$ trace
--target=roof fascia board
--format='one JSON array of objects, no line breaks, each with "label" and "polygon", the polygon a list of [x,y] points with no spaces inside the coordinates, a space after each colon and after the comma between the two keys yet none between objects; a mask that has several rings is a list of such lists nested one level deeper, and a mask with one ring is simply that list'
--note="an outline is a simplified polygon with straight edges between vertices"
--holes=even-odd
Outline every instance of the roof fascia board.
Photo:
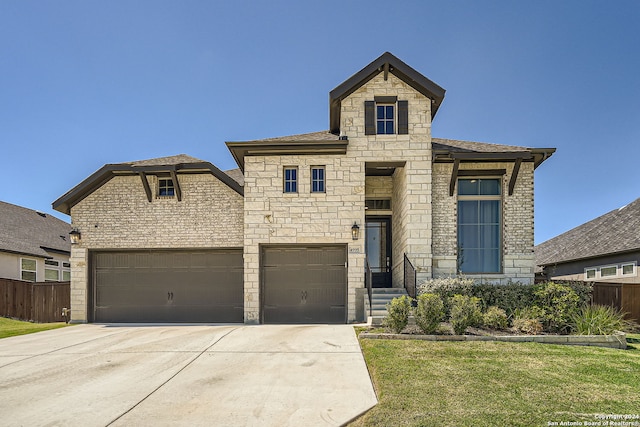
[{"label": "roof fascia board", "polygon": [[636,252],[640,252],[640,248],[629,249],[620,251],[605,253],[603,254],[593,255],[572,259],[557,261],[550,262],[546,262],[542,264],[536,264],[541,267],[545,267],[576,262],[583,261],[591,259],[597,259],[603,257],[614,256]]}]

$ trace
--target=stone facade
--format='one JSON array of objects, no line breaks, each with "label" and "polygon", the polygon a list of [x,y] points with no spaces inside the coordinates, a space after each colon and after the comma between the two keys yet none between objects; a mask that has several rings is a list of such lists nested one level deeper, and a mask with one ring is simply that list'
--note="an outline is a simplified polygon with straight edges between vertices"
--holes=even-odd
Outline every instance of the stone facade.
[{"label": "stone facade", "polygon": [[[503,270],[502,274],[472,275],[479,281],[487,281],[495,283],[505,283],[509,281],[516,281],[524,283],[533,283],[535,263],[533,249],[534,244],[533,163],[522,163],[512,195],[508,195],[508,185],[515,163],[466,163],[460,165],[460,170],[477,170],[506,169],[506,174],[502,176],[502,224]],[[449,184],[453,168],[451,163],[434,164],[433,175],[434,186],[433,201],[434,216],[433,220],[434,238],[433,252],[434,260],[434,277],[457,275],[457,197],[455,191],[453,196],[449,196]]]},{"label": "stone facade", "polygon": [[[210,174],[197,174],[179,174],[178,178],[182,191],[182,200],[178,202],[177,197],[155,197],[149,203],[139,176],[115,176],[71,208],[72,226],[82,231],[81,243],[71,246],[71,290],[72,322],[87,322],[87,291],[89,284],[89,250],[140,249],[239,248],[243,246],[243,197]],[[151,189],[157,189],[157,176],[146,175]]]}]

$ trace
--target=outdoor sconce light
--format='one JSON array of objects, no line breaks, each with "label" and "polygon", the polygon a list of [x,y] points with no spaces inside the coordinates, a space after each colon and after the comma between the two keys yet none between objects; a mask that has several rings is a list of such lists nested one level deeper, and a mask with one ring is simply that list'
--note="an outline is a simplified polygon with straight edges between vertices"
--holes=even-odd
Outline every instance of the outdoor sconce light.
[{"label": "outdoor sconce light", "polygon": [[79,230],[75,228],[69,233],[71,244],[77,244],[80,242],[81,238],[81,234]]},{"label": "outdoor sconce light", "polygon": [[360,228],[354,220],[354,223],[352,227],[351,226],[352,240],[358,240],[359,238],[359,234]]}]

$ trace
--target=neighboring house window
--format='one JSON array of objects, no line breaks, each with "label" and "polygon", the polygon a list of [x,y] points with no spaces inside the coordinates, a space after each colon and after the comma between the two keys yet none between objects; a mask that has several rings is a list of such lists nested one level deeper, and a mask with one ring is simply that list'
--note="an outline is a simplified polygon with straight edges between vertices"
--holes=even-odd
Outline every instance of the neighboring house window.
[{"label": "neighboring house window", "polygon": [[600,267],[600,276],[603,277],[608,277],[617,276],[617,266],[608,266],[604,267]]},{"label": "neighboring house window", "polygon": [[36,282],[36,259],[21,258],[21,279],[27,281]]},{"label": "neighboring house window", "polygon": [[365,135],[371,135],[408,134],[408,101],[398,101],[396,96],[376,96],[374,101],[365,101]]},{"label": "neighboring house window", "polygon": [[298,167],[284,167],[284,180],[283,193],[298,193]]},{"label": "neighboring house window", "polygon": [[175,195],[175,191],[174,184],[172,179],[164,178],[159,178],[158,181],[158,195],[161,196],[173,196]]},{"label": "neighboring house window", "polygon": [[313,166],[311,169],[311,191],[316,192],[325,193],[325,166]]},{"label": "neighboring house window", "polygon": [[622,275],[625,276],[635,276],[636,274],[636,264],[634,263],[629,263],[627,264],[623,264],[622,267]]},{"label": "neighboring house window", "polygon": [[596,277],[596,269],[594,268],[590,268],[592,269],[586,269],[585,272],[585,278],[588,279],[595,279]]},{"label": "neighboring house window", "polygon": [[60,281],[60,262],[55,260],[51,260],[47,259],[45,262],[45,281]]},{"label": "neighboring house window", "polygon": [[460,273],[501,273],[501,180],[497,178],[483,178],[481,179],[458,179],[458,186],[458,268]]},{"label": "neighboring house window", "polygon": [[62,271],[62,281],[70,281],[71,277],[70,270],[70,263],[68,262],[63,262]]}]

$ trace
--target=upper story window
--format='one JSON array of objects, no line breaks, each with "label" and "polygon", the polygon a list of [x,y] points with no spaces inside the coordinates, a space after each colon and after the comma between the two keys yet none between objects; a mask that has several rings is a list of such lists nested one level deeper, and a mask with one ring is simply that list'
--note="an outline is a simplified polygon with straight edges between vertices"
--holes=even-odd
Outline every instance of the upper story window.
[{"label": "upper story window", "polygon": [[21,258],[21,279],[27,281],[36,282],[36,260],[27,258]]},{"label": "upper story window", "polygon": [[159,178],[158,181],[158,196],[174,196],[175,194],[175,189],[174,184],[172,179],[168,178]]},{"label": "upper story window", "polygon": [[501,241],[502,218],[501,207],[501,180],[497,178],[458,179],[458,237],[458,272],[471,274],[484,273],[500,273],[502,260]]},{"label": "upper story window", "polygon": [[396,96],[375,96],[373,101],[365,101],[365,135],[373,135],[408,134],[408,101],[398,100]]},{"label": "upper story window", "polygon": [[284,167],[284,178],[283,193],[298,193],[298,167]]},{"label": "upper story window", "polygon": [[313,166],[311,169],[311,191],[315,193],[325,193],[325,166]]},{"label": "upper story window", "polygon": [[377,134],[395,134],[395,105],[378,104],[376,107],[376,124]]}]

